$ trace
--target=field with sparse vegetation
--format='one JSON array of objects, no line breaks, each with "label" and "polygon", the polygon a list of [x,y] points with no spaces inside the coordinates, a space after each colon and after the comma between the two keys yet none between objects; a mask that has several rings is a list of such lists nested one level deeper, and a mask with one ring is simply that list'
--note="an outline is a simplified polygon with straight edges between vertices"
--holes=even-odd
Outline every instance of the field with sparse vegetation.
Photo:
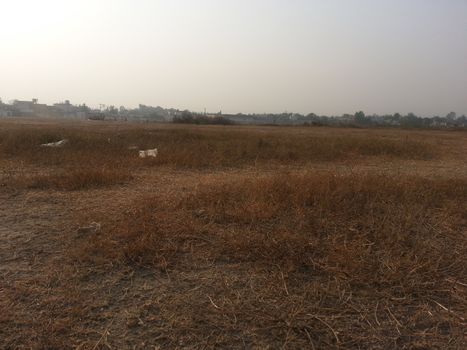
[{"label": "field with sparse vegetation", "polygon": [[[307,127],[209,126],[28,119],[0,119],[0,347],[7,349],[352,349],[463,349],[467,340],[467,133],[462,131],[440,131]],[[158,148],[157,159],[139,159],[138,150]],[[39,145],[64,139],[69,140],[63,147],[51,148]]]}]

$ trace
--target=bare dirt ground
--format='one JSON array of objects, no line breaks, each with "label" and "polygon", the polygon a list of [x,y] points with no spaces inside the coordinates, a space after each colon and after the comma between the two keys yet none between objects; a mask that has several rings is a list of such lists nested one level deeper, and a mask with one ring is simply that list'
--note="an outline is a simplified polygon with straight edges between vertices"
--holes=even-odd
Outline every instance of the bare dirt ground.
[{"label": "bare dirt ground", "polygon": [[[234,313],[222,314],[219,310],[228,309],[230,304],[240,305],[244,293],[256,294],[255,289],[263,283],[262,277],[252,275],[252,264],[200,262],[190,268],[164,271],[149,269],[111,266],[106,262],[80,260],[74,257],[74,248],[87,238],[87,233],[79,233],[78,228],[98,221],[104,228],[130,210],[132,203],[151,194],[164,198],[178,198],[201,184],[235,178],[252,177],[267,173],[335,170],[342,173],[355,172],[417,175],[429,178],[467,179],[467,134],[463,132],[437,131],[399,131],[408,137],[417,136],[435,140],[443,154],[442,159],[426,160],[394,160],[368,159],[335,163],[310,163],[305,166],[278,166],[245,167],[237,169],[179,170],[168,167],[153,167],[135,172],[133,180],[123,185],[83,191],[29,190],[14,190],[0,187],[0,347],[7,349],[25,348],[48,349],[67,347],[81,349],[218,348],[288,348],[289,332],[302,332],[303,343],[294,343],[293,348],[314,348],[315,339],[305,328],[284,330],[280,325],[295,322],[286,315],[268,330],[250,326],[263,323],[253,315],[237,319]],[[377,306],[370,316],[363,311],[342,317],[370,319],[382,336],[397,338],[403,330],[393,328],[389,333],[381,324],[386,323],[387,312]],[[294,286],[285,284],[281,269],[271,265],[265,273],[277,281],[278,287],[275,304],[292,297]],[[126,125],[107,123],[67,123],[62,127],[115,129],[124,128],[166,128],[175,126],[159,125]],[[40,171],[36,166],[3,159],[0,163],[1,173]],[[56,121],[14,121],[0,122],[0,128],[19,128],[23,125],[35,125],[39,128],[54,125]],[[315,128],[288,128],[291,136],[295,133],[340,134],[343,129]],[[350,133],[379,135],[383,137],[391,137],[392,130],[345,130]],[[317,314],[314,321],[322,326],[322,332],[339,341],[339,337]],[[226,329],[218,329],[212,319],[227,317],[229,337],[225,335]],[[255,307],[264,310],[274,304],[269,300],[262,300],[259,294]],[[281,128],[251,127],[257,132],[271,133],[282,132]],[[219,296],[211,292],[221,287],[230,292]],[[200,241],[193,245],[193,249],[201,249],[206,242]],[[212,330],[207,334],[197,329],[208,326]],[[366,339],[367,345],[370,349],[375,339]],[[340,344],[342,349],[356,344]],[[270,318],[275,318],[274,310],[270,310]],[[458,342],[451,344],[453,348],[460,346]],[[232,127],[244,130],[249,127]],[[398,347],[396,339],[392,346]]]}]

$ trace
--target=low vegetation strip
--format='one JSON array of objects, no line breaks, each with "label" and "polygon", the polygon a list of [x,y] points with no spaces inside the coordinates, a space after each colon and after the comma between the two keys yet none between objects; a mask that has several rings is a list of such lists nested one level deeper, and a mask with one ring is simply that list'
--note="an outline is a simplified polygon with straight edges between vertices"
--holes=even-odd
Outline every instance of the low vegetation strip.
[{"label": "low vegetation strip", "polygon": [[[423,140],[397,136],[389,138],[365,135],[324,135],[276,133],[265,133],[255,129],[233,130],[218,129],[208,130],[187,127],[186,129],[123,130],[116,133],[106,131],[96,132],[68,129],[46,129],[32,130],[27,128],[19,130],[0,132],[0,155],[5,158],[20,159],[32,164],[57,167],[65,165],[79,167],[82,163],[92,166],[113,165],[135,168],[147,165],[162,164],[172,166],[194,168],[219,167],[235,167],[265,163],[290,164],[300,164],[317,161],[335,161],[365,157],[380,156],[399,159],[431,159],[437,155],[435,145]],[[156,148],[160,151],[156,161],[142,162],[137,158],[137,150],[152,149]],[[63,139],[70,141],[61,148],[45,148],[38,145],[59,141]]]},{"label": "low vegetation strip", "polygon": [[450,344],[454,348],[462,343],[465,324],[467,290],[465,286],[467,243],[465,232],[467,217],[464,205],[467,198],[467,180],[428,179],[405,176],[393,177],[381,175],[341,175],[330,173],[286,174],[204,184],[183,199],[149,198],[139,203],[111,229],[86,241],[77,257],[92,261],[109,261],[135,267],[152,267],[173,273],[179,271],[196,274],[206,270],[213,271],[219,266],[248,272],[235,277],[236,282],[231,285],[208,280],[208,291],[219,300],[223,300],[221,306],[212,299],[203,303],[191,292],[183,295],[183,301],[175,298],[172,305],[164,305],[161,317],[171,321],[171,332],[188,332],[193,338],[213,336],[220,338],[218,345],[242,346],[239,333],[260,345],[270,344],[283,345],[284,338],[291,347],[317,346],[332,347],[404,348],[413,345],[434,348]]},{"label": "low vegetation strip", "polygon": [[111,169],[103,167],[97,168],[89,168],[84,165],[82,169],[74,169],[62,170],[48,174],[28,175],[23,174],[6,176],[0,179],[0,184],[8,188],[16,189],[58,190],[67,191],[76,191],[110,186],[118,184],[122,184],[133,178],[127,169]]}]

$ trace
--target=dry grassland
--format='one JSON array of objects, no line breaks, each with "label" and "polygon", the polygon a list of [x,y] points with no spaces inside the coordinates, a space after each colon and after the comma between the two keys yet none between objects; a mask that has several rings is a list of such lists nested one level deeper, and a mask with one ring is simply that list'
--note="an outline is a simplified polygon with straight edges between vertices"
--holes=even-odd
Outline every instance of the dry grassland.
[{"label": "dry grassland", "polygon": [[[0,120],[0,346],[6,349],[210,349],[214,348],[325,349],[460,349],[465,346],[467,309],[467,133],[459,131],[381,130],[283,127],[191,126],[48,121],[44,120]],[[158,147],[160,155],[155,159],[139,159],[132,146],[142,149]],[[66,138],[70,142],[62,148],[48,149],[38,145]]]}]

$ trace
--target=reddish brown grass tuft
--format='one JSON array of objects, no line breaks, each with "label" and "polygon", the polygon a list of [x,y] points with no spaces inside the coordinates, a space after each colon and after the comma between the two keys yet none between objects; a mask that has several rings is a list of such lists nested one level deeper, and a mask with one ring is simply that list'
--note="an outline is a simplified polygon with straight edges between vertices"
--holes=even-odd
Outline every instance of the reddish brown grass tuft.
[{"label": "reddish brown grass tuft", "polygon": [[56,173],[33,175],[19,175],[4,178],[2,182],[4,186],[11,187],[18,189],[60,190],[72,191],[76,191],[102,187],[106,187],[118,184],[122,184],[131,179],[131,174],[125,169],[89,168],[87,169],[79,169],[61,170]]},{"label": "reddish brown grass tuft", "polygon": [[[333,347],[342,344],[361,344],[363,338],[373,347],[386,348],[398,332],[404,332],[397,345],[403,347],[415,341],[441,344],[462,331],[465,290],[451,284],[464,279],[467,248],[465,236],[465,213],[461,208],[467,197],[467,182],[463,180],[426,179],[415,177],[393,177],[378,175],[338,175],[334,173],[309,174],[285,174],[231,182],[205,184],[187,197],[175,202],[162,198],[150,198],[140,203],[112,229],[88,242],[81,254],[94,254],[135,266],[153,266],[166,271],[186,271],[209,262],[221,266],[248,266],[252,278],[257,284],[253,294],[246,293],[247,286],[235,288],[241,297],[224,308],[225,320],[210,312],[190,326],[197,328],[196,322],[213,323],[228,340],[224,345],[236,343],[229,333],[234,331],[226,319],[233,316],[244,322],[244,329],[275,328],[284,338],[287,327],[274,319],[294,316],[288,321],[297,328],[287,340],[299,347],[310,341],[321,346]],[[428,305],[449,305],[450,312],[430,319],[421,316]],[[217,298],[231,298],[229,288],[213,285],[211,291]],[[444,321],[452,330],[448,335],[437,325]],[[197,300],[189,300],[192,306],[187,312],[196,312]],[[279,289],[286,293],[273,302]],[[421,329],[429,330],[430,336],[420,334]],[[260,338],[275,335],[258,332]],[[247,317],[255,313],[255,322]],[[258,308],[258,300],[263,300],[262,306]]]},{"label": "reddish brown grass tuft", "polygon": [[[94,132],[75,130],[63,130],[50,128],[37,130],[23,129],[0,133],[0,154],[7,158],[22,160],[32,164],[57,167],[68,166],[79,167],[82,163],[91,166],[122,166],[134,169],[147,165],[167,165],[188,168],[223,167],[235,167],[268,163],[283,164],[300,164],[316,161],[337,161],[362,157],[370,157],[379,156],[400,159],[430,159],[436,156],[436,147],[426,141],[399,136],[388,138],[360,135],[316,135],[298,133],[292,136],[286,133],[252,131],[248,130],[231,130],[223,128],[213,129],[188,129],[124,130],[117,132]],[[131,145],[139,149],[159,148],[159,156],[155,161],[138,159],[136,150],[130,150]],[[71,141],[65,147],[57,149],[41,148],[39,144],[61,140],[65,138]]]},{"label": "reddish brown grass tuft", "polygon": [[[340,244],[348,245],[356,249],[340,259],[336,255],[335,268],[341,268],[348,273],[366,273],[373,268],[385,270],[374,264],[383,262],[382,257],[391,254],[395,255],[391,259],[399,264],[407,259],[407,249],[428,258],[423,252],[441,239],[445,245],[447,238],[436,234],[442,229],[450,229],[449,241],[456,242],[456,231],[449,225],[450,217],[455,223],[463,220],[458,206],[467,198],[467,185],[465,181],[455,180],[430,180],[413,177],[394,177],[374,175],[339,175],[332,173],[299,175],[289,174],[245,180],[241,182],[208,184],[175,204],[162,199],[148,199],[133,210],[125,225],[120,225],[119,234],[126,242],[124,255],[134,261],[160,258],[169,261],[182,246],[179,239],[203,239],[207,231],[219,245],[214,248],[219,256],[245,261],[253,260],[268,263],[284,262],[297,268],[305,265],[311,267],[322,258],[329,262],[330,255],[345,251]],[[379,252],[379,260],[365,260],[374,256],[375,251]],[[322,249],[331,249],[324,256]],[[398,257],[404,251],[405,258]],[[351,257],[358,261],[352,264]]]}]

